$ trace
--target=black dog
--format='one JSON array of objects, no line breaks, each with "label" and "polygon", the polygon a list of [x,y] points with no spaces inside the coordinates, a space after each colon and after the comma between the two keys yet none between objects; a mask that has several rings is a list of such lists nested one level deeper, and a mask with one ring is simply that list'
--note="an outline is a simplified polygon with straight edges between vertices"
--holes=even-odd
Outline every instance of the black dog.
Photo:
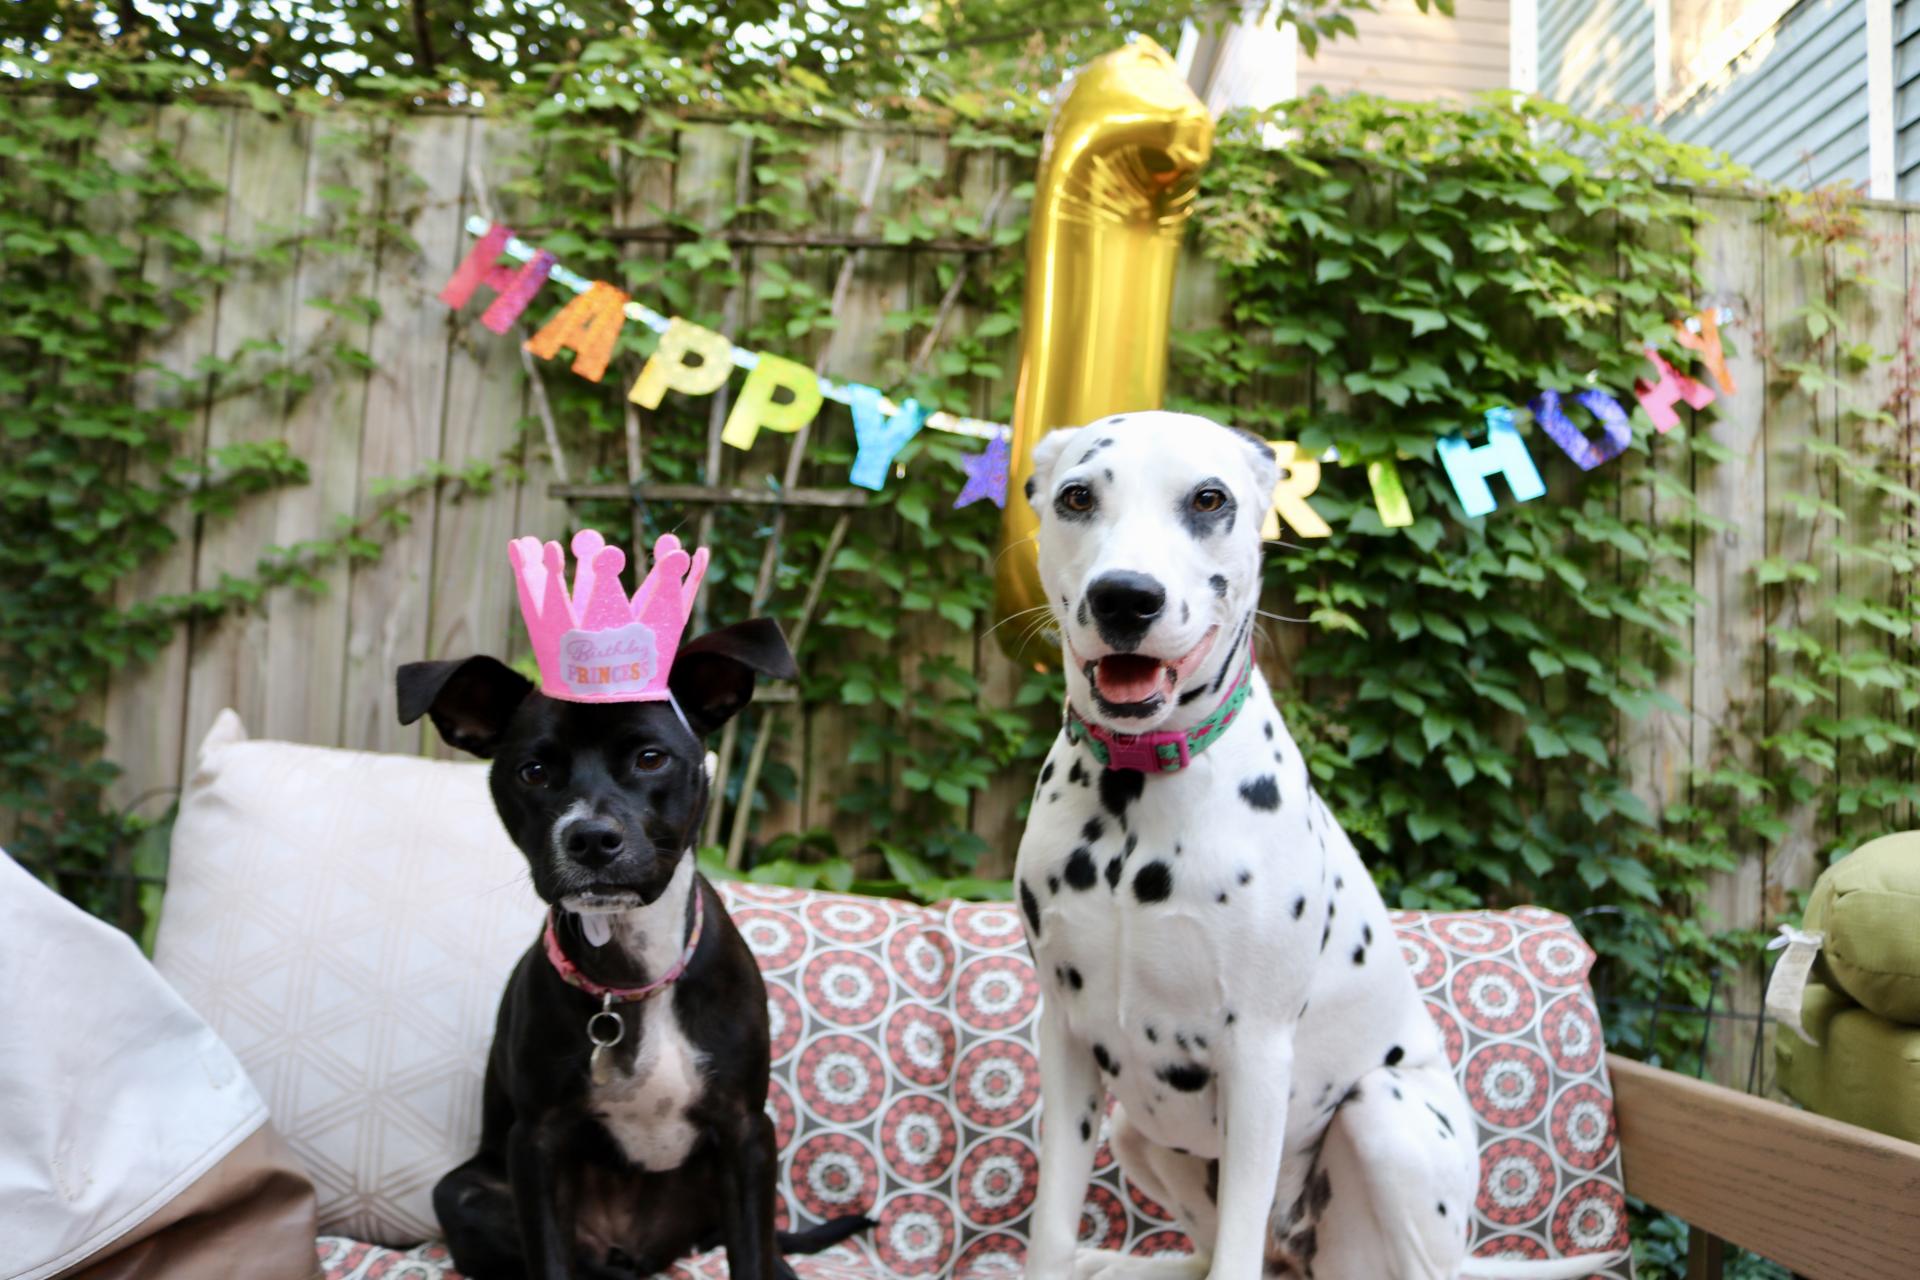
[{"label": "black dog", "polygon": [[503,994],[485,1080],[481,1150],[437,1184],[433,1202],[458,1269],[473,1280],[555,1280],[648,1277],[690,1252],[724,1243],[734,1280],[791,1280],[782,1251],[814,1252],[872,1225],[863,1217],[840,1218],[802,1235],[774,1232],[775,1138],[766,1105],[770,1052],[765,990],[753,957],[690,853],[710,792],[701,740],[750,701],[756,674],[791,678],[797,671],[777,625],[761,618],[713,632],[680,648],[668,681],[675,701],[580,704],[552,699],[490,656],[403,665],[397,674],[399,720],[410,724],[426,713],[448,744],[493,761],[489,785],[504,826],[528,859],[536,892],[552,907],[550,930],[521,958]]}]

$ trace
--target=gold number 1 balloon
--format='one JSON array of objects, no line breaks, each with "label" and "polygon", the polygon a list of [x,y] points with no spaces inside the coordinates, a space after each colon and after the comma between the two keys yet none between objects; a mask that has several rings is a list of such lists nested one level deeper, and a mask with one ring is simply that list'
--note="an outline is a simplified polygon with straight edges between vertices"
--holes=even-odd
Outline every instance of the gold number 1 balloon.
[{"label": "gold number 1 balloon", "polygon": [[[1115,412],[1157,408],[1162,403],[1174,272],[1199,173],[1211,154],[1213,123],[1209,113],[1178,73],[1170,56],[1151,40],[1141,39],[1092,62],[1080,72],[1051,122],[1040,156],[1030,234],[1024,324],[1013,420],[1012,466],[996,564],[996,620],[1043,604],[1033,537],[1038,519],[1020,494],[1032,472],[1032,446],[1047,430],[1083,424]],[[1057,653],[1019,643],[1027,627],[1008,625],[995,627],[1011,657],[1044,665],[1057,661]]]}]

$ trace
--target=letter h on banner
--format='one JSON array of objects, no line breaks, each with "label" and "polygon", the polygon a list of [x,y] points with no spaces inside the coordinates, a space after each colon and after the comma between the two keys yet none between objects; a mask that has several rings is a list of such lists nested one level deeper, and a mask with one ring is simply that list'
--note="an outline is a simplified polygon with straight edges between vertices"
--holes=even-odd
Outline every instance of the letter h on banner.
[{"label": "letter h on banner", "polygon": [[1486,410],[1487,442],[1475,448],[1457,435],[1437,441],[1438,456],[1468,518],[1476,518],[1493,512],[1497,504],[1486,479],[1497,473],[1504,474],[1517,502],[1531,501],[1545,495],[1545,486],[1514,424],[1512,411],[1504,406]]}]

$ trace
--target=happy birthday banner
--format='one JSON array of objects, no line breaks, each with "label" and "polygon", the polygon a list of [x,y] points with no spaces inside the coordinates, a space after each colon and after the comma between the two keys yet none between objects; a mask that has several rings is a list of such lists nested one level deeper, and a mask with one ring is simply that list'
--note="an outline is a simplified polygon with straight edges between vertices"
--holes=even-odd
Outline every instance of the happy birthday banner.
[{"label": "happy birthday banner", "polygon": [[[660,336],[659,344],[628,391],[628,401],[656,409],[669,389],[693,396],[715,393],[738,368],[748,372],[723,426],[721,440],[737,449],[751,449],[761,430],[793,434],[812,421],[828,399],[851,408],[858,450],[848,478],[852,484],[878,492],[894,458],[922,428],[985,439],[985,452],[962,461],[967,478],[954,507],[984,499],[1004,508],[1011,464],[1008,426],[942,411],[929,413],[911,397],[898,404],[870,385],[830,380],[791,358],[742,348],[720,333],[649,309],[610,284],[581,277],[495,223],[473,216],[465,226],[478,239],[438,297],[447,307],[463,308],[482,285],[494,294],[480,321],[495,333],[506,334],[550,279],[574,295],[523,346],[545,361],[572,349],[572,372],[597,383],[603,378],[626,320],[635,320]],[[1545,496],[1545,484],[1515,425],[1513,409],[1501,405],[1485,411],[1486,442],[1475,446],[1458,433],[1436,441],[1438,458],[1468,518],[1486,516],[1498,506],[1487,480],[1501,474],[1518,503]],[[1584,472],[1624,453],[1633,438],[1628,413],[1614,396],[1590,387],[1570,397],[1596,420],[1596,436],[1568,417],[1560,391],[1543,387],[1526,406],[1544,433]],[[1323,463],[1339,461],[1336,451],[1315,459],[1292,441],[1270,442],[1282,472],[1261,534],[1277,540],[1283,522],[1302,538],[1327,538],[1333,531],[1307,501],[1319,486]],[[1648,344],[1645,353],[1658,379],[1636,379],[1631,393],[1660,434],[1679,424],[1678,403],[1700,410],[1717,399],[1714,390],[1687,376]],[[1680,347],[1697,354],[1724,396],[1736,393],[1718,331],[1729,315],[1716,307],[1672,323]],[[1384,460],[1367,463],[1368,481],[1382,525],[1397,528],[1414,522],[1396,462]]]}]

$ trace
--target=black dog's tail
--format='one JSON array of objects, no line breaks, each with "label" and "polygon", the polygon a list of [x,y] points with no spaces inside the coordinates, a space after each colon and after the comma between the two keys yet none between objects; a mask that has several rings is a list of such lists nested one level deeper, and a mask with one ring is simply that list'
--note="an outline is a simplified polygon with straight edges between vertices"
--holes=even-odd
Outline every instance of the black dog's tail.
[{"label": "black dog's tail", "polygon": [[811,1254],[820,1252],[876,1225],[873,1220],[862,1215],[847,1215],[829,1220],[819,1226],[800,1232],[776,1232],[777,1246],[782,1253],[794,1253]]}]

